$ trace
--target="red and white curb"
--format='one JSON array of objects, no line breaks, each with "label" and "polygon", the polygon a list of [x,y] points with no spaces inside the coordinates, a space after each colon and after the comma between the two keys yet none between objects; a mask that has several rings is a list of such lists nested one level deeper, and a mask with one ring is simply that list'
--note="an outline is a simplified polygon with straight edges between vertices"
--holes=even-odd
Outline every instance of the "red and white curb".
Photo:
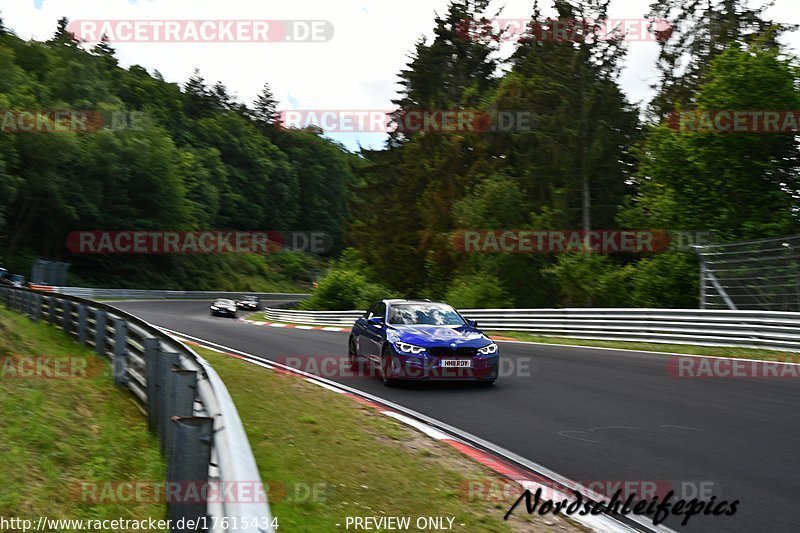
[{"label": "red and white curb", "polygon": [[287,329],[314,330],[337,332],[348,332],[350,328],[326,326],[300,325],[285,323],[262,321],[256,321],[245,318],[238,318],[239,321],[253,325]]},{"label": "red and white curb", "polygon": [[[571,489],[579,490],[584,496],[594,500],[606,500],[606,496],[589,491],[577,483],[534,463],[523,459],[508,451],[409,409],[333,381],[272,361],[262,359],[257,356],[182,333],[158,327],[179,341],[226,355],[286,375],[301,379],[335,393],[341,394],[415,429],[435,440],[446,444],[519,486],[521,490],[527,489],[533,492],[541,488],[543,498],[558,501],[566,500],[575,501]],[[660,533],[677,533],[664,525],[655,526],[637,517],[630,518],[638,527],[634,527],[605,515],[574,515],[568,517],[593,531],[601,533],[624,533],[646,531],[656,531]],[[514,457],[517,463],[530,465],[531,469],[547,475],[540,475],[517,465],[501,456]],[[489,453],[471,443],[479,442],[496,453]],[[440,427],[446,427],[448,431],[443,431]]]}]

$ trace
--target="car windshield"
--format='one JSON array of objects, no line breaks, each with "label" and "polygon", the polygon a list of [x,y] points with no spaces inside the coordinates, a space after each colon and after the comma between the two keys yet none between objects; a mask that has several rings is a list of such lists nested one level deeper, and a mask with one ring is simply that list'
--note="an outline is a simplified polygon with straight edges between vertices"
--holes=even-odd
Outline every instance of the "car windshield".
[{"label": "car windshield", "polygon": [[222,299],[223,300],[218,300],[216,303],[216,305],[234,305],[234,303],[232,300]]},{"label": "car windshield", "polygon": [[432,303],[409,303],[407,304],[396,304],[391,307],[389,319],[389,324],[420,325],[460,326],[466,323],[453,308],[447,305]]}]

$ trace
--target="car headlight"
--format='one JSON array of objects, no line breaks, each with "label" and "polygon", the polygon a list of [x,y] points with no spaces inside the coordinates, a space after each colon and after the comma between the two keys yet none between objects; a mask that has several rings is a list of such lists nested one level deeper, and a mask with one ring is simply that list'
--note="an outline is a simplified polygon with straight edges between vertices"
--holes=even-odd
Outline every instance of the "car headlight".
[{"label": "car headlight", "polygon": [[216,306],[211,306],[211,309],[214,310],[218,310],[218,307]]},{"label": "car headlight", "polygon": [[417,354],[424,352],[427,348],[417,346],[403,342],[395,342],[395,346],[399,349],[398,350],[404,353]]},{"label": "car headlight", "polygon": [[498,346],[494,343],[492,343],[482,348],[478,349],[478,353],[482,355],[488,355],[496,353],[498,350]]}]

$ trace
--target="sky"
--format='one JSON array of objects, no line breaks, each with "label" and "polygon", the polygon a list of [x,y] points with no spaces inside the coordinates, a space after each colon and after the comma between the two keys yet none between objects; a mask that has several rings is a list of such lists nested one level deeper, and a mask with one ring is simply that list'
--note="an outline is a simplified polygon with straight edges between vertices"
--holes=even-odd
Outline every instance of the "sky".
[{"label": "sky", "polygon": [[[74,21],[135,20],[323,20],[332,35],[315,42],[112,42],[122,66],[141,65],[151,72],[158,70],[167,81],[184,83],[197,67],[208,82],[222,81],[240,101],[251,103],[266,81],[270,84],[281,109],[324,110],[389,110],[399,88],[397,74],[406,64],[418,38],[431,35],[435,13],[445,13],[448,0],[405,0],[399,3],[380,0],[296,0],[289,2],[265,0],[1,0],[0,8],[5,24],[23,38],[43,40],[51,36],[60,17],[65,16]],[[650,86],[656,79],[655,62],[659,48],[655,42],[638,41],[629,43],[626,65],[620,77],[620,84],[632,103],[646,102],[652,94]],[[651,0],[612,0],[610,17],[614,19],[642,19]],[[382,133],[328,133],[349,148],[380,147],[386,137]],[[501,19],[527,19],[530,15],[532,0],[494,0],[490,11],[495,12],[502,7]],[[800,0],[778,0],[768,15],[782,22],[800,24]],[[786,40],[795,53],[800,51],[800,33],[794,32]],[[512,46],[506,45],[502,52],[508,53]]]}]

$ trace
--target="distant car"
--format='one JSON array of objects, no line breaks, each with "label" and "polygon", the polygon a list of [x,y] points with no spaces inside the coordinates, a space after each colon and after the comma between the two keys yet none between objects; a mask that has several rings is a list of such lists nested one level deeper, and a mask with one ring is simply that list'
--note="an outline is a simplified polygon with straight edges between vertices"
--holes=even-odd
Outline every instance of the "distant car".
[{"label": "distant car", "polygon": [[22,275],[14,274],[5,274],[0,281],[4,285],[15,287],[21,287],[25,286],[25,279]]},{"label": "distant car", "polygon": [[237,305],[233,300],[227,299],[218,299],[210,306],[210,316],[225,316],[235,318],[237,314]]},{"label": "distant car", "polygon": [[377,369],[386,386],[391,386],[400,380],[465,380],[482,382],[488,384],[494,383],[498,375],[499,361],[499,346],[477,329],[477,322],[465,319],[452,307],[444,303],[421,300],[384,300],[374,305],[356,321],[351,331],[348,350],[350,363],[355,369],[364,364]]},{"label": "distant car", "polygon": [[242,296],[236,303],[237,307],[242,310],[255,311],[261,310],[261,305],[258,298],[255,296],[248,295],[246,296]]}]

